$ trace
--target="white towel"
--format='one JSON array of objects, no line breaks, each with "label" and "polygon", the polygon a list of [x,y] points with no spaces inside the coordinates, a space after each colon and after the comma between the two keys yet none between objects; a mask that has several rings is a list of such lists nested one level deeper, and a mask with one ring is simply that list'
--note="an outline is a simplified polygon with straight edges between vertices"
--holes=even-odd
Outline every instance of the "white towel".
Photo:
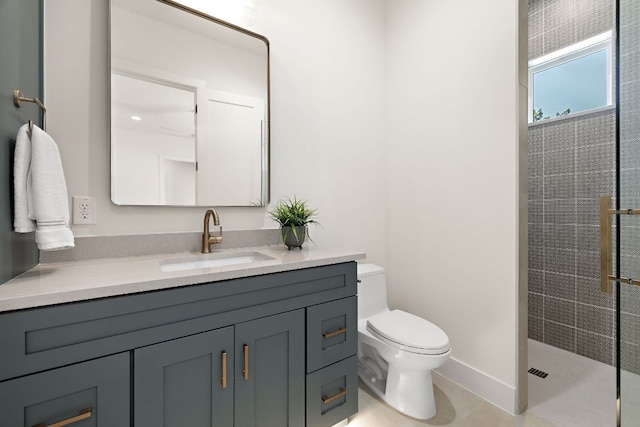
[{"label": "white towel", "polygon": [[[35,238],[38,249],[43,250],[56,250],[74,248],[74,238],[69,226],[69,211],[67,189],[59,151],[57,145],[49,135],[34,124],[31,134],[31,158],[26,183],[26,198],[28,206],[28,218],[35,221]],[[19,138],[22,131],[27,131],[24,126],[20,129]],[[16,201],[25,195],[18,196],[16,191]],[[15,231],[20,232],[17,226]],[[18,146],[16,142],[16,153]]]},{"label": "white towel", "polygon": [[30,191],[27,189],[31,186],[28,182],[29,178],[29,171],[31,159],[31,141],[28,132],[28,125],[26,124],[19,129],[16,140],[16,144],[14,154],[14,228],[16,232],[21,233],[33,232],[35,229],[35,223],[31,218],[29,210],[29,201]]}]

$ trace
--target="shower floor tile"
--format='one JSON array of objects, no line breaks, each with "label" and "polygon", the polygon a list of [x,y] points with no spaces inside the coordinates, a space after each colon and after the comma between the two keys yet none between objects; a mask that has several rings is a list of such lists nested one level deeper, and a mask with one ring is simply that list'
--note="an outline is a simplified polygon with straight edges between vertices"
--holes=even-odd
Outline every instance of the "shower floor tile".
[{"label": "shower floor tile", "polygon": [[559,427],[596,427],[615,426],[615,368],[605,364],[529,339],[529,366],[550,374],[544,379],[529,374],[529,401],[528,412],[548,421]]}]

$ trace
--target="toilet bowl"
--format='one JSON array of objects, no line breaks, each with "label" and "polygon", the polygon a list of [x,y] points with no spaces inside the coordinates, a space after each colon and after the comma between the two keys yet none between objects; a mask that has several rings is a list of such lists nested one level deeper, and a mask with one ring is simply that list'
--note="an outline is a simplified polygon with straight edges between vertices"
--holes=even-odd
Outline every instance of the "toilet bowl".
[{"label": "toilet bowl", "polygon": [[358,372],[361,379],[371,390],[391,406],[400,412],[417,419],[430,419],[436,414],[431,371],[443,365],[451,353],[448,336],[437,326],[422,318],[400,310],[389,310],[387,303],[386,283],[384,269],[372,264],[358,264]]}]

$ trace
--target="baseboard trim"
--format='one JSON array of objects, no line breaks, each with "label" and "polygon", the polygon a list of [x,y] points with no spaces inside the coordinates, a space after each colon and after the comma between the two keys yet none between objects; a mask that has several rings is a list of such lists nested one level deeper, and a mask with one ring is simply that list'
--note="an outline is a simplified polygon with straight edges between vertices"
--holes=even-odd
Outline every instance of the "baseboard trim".
[{"label": "baseboard trim", "polygon": [[511,414],[516,414],[516,389],[454,358],[450,358],[446,363],[435,371],[439,374],[456,383]]}]

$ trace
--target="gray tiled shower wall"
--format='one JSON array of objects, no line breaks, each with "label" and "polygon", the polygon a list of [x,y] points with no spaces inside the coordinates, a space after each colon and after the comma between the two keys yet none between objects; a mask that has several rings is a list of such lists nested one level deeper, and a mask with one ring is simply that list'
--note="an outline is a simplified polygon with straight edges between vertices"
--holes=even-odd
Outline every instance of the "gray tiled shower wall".
[{"label": "gray tiled shower wall", "polygon": [[600,293],[599,276],[599,195],[613,195],[615,188],[614,164],[615,158],[615,110],[608,110],[587,115],[534,125],[529,128],[529,337],[563,349],[607,363],[613,364],[614,334],[614,296]]},{"label": "gray tiled shower wall", "polygon": [[[595,113],[540,122],[530,126],[528,135],[529,167],[529,337],[566,350],[610,364],[614,364],[615,326],[614,297],[599,292],[599,197],[606,194],[613,195],[615,190],[615,111],[610,109]],[[529,59],[536,58],[614,28],[614,0],[529,0]]]}]

